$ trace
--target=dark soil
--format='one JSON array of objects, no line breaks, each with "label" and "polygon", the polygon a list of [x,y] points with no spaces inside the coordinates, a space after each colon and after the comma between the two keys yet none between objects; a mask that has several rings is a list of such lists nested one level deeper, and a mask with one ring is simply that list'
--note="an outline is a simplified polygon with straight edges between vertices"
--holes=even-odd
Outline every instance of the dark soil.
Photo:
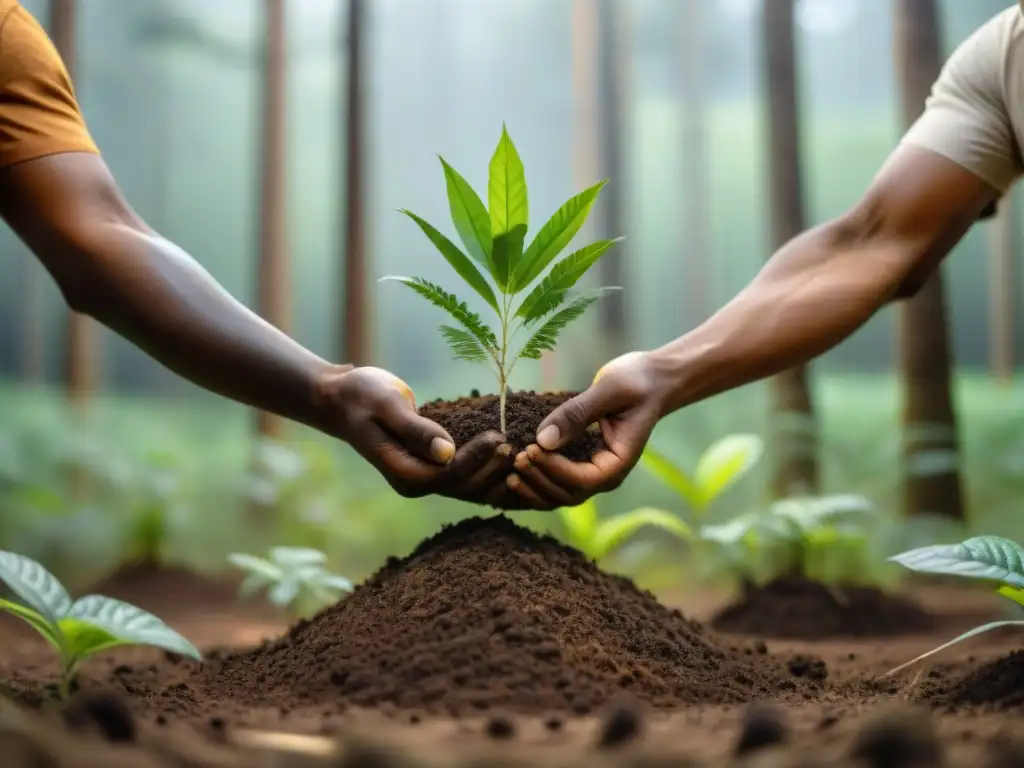
[{"label": "dark soil", "polygon": [[819,583],[797,578],[785,578],[746,590],[738,600],[722,609],[711,621],[711,626],[718,631],[771,638],[813,640],[844,637],[887,637],[930,632],[936,627],[933,616],[910,600],[885,593],[873,587],[849,586],[830,589]]},{"label": "dark soil", "polygon": [[[426,403],[418,409],[422,415],[440,424],[452,437],[459,447],[485,431],[500,431],[499,397],[495,395],[477,396],[474,392],[474,396],[449,401],[439,400]],[[535,442],[537,427],[556,407],[578,394],[574,392],[538,393],[531,391],[523,391],[508,394],[506,406],[506,438],[518,451]],[[604,447],[599,429],[593,428],[579,439],[558,451],[572,460],[586,461]]]},{"label": "dark soil", "polygon": [[743,702],[820,686],[822,678],[793,672],[767,655],[755,656],[753,649],[733,649],[677,611],[670,610],[626,579],[605,574],[579,554],[549,537],[542,538],[500,517],[474,518],[443,530],[403,560],[394,560],[343,601],[309,621],[298,624],[284,638],[260,648],[213,661],[201,675],[203,697],[254,703],[376,706],[388,704],[407,709],[463,715],[499,708],[507,711],[589,713],[624,692],[656,708]]},{"label": "dark soil", "polygon": [[962,677],[951,679],[943,675],[936,675],[924,686],[918,698],[936,706],[959,710],[980,708],[1004,711],[1009,710],[1019,711],[1024,705],[1024,652],[1017,651],[981,666]]}]

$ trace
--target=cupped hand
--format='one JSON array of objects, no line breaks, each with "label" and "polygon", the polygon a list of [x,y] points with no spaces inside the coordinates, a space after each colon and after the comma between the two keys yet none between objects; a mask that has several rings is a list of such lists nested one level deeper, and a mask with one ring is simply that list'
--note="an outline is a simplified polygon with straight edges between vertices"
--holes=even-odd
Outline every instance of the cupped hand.
[{"label": "cupped hand", "polygon": [[[518,494],[530,509],[545,510],[578,505],[595,494],[617,488],[637,463],[654,427],[665,412],[669,387],[648,352],[633,352],[614,359],[599,370],[590,388],[559,406],[539,425],[536,442],[516,456],[513,473],[508,476],[507,487]],[[583,435],[591,424],[600,424],[605,447],[587,461],[572,461],[556,451]]]},{"label": "cupped hand", "polygon": [[380,368],[344,366],[325,378],[319,389],[321,396],[334,411],[335,434],[353,446],[356,451],[379,471],[395,491],[409,499],[436,493],[451,498],[498,506],[524,506],[504,484],[514,461],[513,450],[499,431],[484,433],[458,449],[449,434],[437,423],[418,414],[413,391],[403,380]]}]

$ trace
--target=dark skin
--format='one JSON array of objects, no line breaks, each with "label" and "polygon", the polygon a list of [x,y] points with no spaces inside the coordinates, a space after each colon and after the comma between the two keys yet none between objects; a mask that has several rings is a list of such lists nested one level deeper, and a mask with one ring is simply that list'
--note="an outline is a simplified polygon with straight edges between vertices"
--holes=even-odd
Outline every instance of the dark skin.
[{"label": "dark skin", "polygon": [[0,170],[0,214],[44,264],[73,310],[89,315],[134,343],[168,368],[207,389],[237,401],[307,425],[351,444],[404,497],[438,494],[464,500],[510,506],[523,505],[503,483],[515,457],[501,433],[486,433],[456,451],[453,439],[437,424],[418,415],[413,394],[403,381],[378,368],[333,364],[321,359],[237,302],[190,256],[149,228],[128,206],[101,157],[89,153],[69,152],[26,162]]},{"label": "dark skin", "polygon": [[[539,425],[537,442],[518,454],[507,484],[530,506],[541,510],[578,504],[595,494],[617,488],[636,465],[656,423],[675,410],[804,363],[839,344],[889,302],[913,295],[998,194],[993,188],[962,167],[928,150],[903,144],[860,202],[845,215],[796,237],[777,252],[742,292],[699,327],[657,350],[626,354],[603,367],[590,388],[554,411]],[[575,439],[591,424],[599,422],[607,448],[586,462],[572,462],[554,451]]]}]

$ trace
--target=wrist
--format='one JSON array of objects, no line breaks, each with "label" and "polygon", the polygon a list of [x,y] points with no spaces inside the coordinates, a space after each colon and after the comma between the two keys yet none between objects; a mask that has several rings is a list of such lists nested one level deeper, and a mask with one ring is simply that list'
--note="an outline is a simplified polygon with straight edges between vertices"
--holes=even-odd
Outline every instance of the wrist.
[{"label": "wrist", "polygon": [[337,401],[336,394],[340,378],[356,367],[350,364],[335,364],[324,361],[313,371],[310,389],[309,404],[310,419],[306,424],[333,437],[344,439],[341,433],[340,405]]},{"label": "wrist", "polygon": [[687,335],[648,353],[648,363],[659,395],[662,417],[713,394],[716,380],[714,360],[717,356],[717,345],[696,340]]}]

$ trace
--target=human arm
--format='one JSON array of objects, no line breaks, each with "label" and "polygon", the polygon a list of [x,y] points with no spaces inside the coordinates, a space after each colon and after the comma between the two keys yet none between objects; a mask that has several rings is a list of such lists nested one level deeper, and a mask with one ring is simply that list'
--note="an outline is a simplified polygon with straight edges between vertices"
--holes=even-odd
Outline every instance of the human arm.
[{"label": "human arm", "polygon": [[189,255],[150,229],[128,206],[84,125],[66,70],[42,29],[20,6],[0,2],[8,8],[0,21],[0,213],[46,267],[72,309],[91,316],[137,344],[169,368],[213,392],[308,425],[351,443],[404,496],[438,492],[463,498],[477,498],[500,480],[511,459],[496,452],[504,442],[500,435],[490,434],[456,452],[450,437],[439,425],[417,414],[412,393],[404,383],[380,369],[333,365],[318,357],[236,301]]}]

